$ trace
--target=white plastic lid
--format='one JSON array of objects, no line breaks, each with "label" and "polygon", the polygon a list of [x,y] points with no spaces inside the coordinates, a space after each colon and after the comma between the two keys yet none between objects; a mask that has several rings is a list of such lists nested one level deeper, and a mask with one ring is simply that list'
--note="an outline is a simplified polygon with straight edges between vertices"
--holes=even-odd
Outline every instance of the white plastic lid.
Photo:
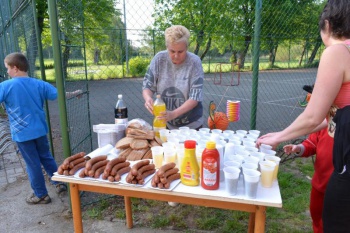
[{"label": "white plastic lid", "polygon": [[119,94],[118,97],[118,99],[121,99],[122,98],[122,94]]}]

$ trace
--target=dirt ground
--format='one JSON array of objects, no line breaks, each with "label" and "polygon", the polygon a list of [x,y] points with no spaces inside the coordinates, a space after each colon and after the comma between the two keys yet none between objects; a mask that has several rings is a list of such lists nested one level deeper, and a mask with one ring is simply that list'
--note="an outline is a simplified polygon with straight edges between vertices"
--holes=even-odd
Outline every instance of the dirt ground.
[{"label": "dirt ground", "polygon": [[[55,192],[54,187],[47,182],[47,185],[52,202],[48,204],[34,205],[29,205],[25,202],[25,198],[32,192],[27,177],[24,176],[17,179],[17,181],[6,186],[0,189],[0,228],[0,232],[13,233],[63,233],[74,232],[73,221],[72,216],[69,210],[68,194],[58,195]],[[83,220],[83,224],[84,232],[105,233],[115,232],[122,233],[158,233],[162,232],[171,233],[178,233],[178,231],[166,230],[158,230],[141,227],[135,224],[133,229],[127,229],[124,220],[113,218],[106,219],[100,220],[93,219]]]}]

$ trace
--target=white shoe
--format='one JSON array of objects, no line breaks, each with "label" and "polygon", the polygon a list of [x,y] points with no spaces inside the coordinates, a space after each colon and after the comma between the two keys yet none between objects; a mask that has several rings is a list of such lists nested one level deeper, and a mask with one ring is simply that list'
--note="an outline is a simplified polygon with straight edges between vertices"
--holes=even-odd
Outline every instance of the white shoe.
[{"label": "white shoe", "polygon": [[173,207],[177,206],[179,203],[175,202],[168,202],[169,205]]}]

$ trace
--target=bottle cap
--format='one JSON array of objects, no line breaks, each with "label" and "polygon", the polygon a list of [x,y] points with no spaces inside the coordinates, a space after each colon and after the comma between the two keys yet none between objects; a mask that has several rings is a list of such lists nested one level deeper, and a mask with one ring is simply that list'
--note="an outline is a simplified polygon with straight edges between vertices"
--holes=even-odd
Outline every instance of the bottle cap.
[{"label": "bottle cap", "polygon": [[122,98],[122,94],[119,94],[118,97],[120,100]]},{"label": "bottle cap", "polygon": [[161,97],[159,93],[158,95],[157,93],[156,98],[160,98]]},{"label": "bottle cap", "polygon": [[184,147],[187,149],[195,149],[196,147],[196,141],[192,140],[185,140],[184,143]]},{"label": "bottle cap", "polygon": [[212,141],[207,141],[206,144],[206,148],[209,149],[215,149],[216,147],[216,142]]}]

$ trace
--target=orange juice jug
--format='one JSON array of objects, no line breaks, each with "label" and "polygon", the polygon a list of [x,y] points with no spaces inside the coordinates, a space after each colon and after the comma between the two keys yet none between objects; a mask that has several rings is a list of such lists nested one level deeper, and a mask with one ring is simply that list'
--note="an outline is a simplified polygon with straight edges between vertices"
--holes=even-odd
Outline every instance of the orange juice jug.
[{"label": "orange juice jug", "polygon": [[157,117],[161,115],[159,114],[166,111],[166,106],[164,102],[159,94],[157,94],[157,96],[153,106],[153,113],[154,117],[153,124],[153,129],[157,137],[160,137],[159,132],[160,129],[165,129],[166,127],[166,122],[158,119]]},{"label": "orange juice jug", "polygon": [[206,143],[206,147],[204,150],[202,154],[201,175],[201,185],[204,189],[211,190],[215,190],[219,188],[220,178],[220,155],[217,149],[216,148],[216,143],[213,141],[209,141]]},{"label": "orange juice jug", "polygon": [[184,155],[181,166],[181,173],[180,171],[181,177],[181,183],[185,185],[192,186],[198,186],[199,184],[199,167],[196,156],[195,152],[196,146],[196,141],[192,140],[186,140],[184,143],[184,147],[185,147],[184,151]]}]

